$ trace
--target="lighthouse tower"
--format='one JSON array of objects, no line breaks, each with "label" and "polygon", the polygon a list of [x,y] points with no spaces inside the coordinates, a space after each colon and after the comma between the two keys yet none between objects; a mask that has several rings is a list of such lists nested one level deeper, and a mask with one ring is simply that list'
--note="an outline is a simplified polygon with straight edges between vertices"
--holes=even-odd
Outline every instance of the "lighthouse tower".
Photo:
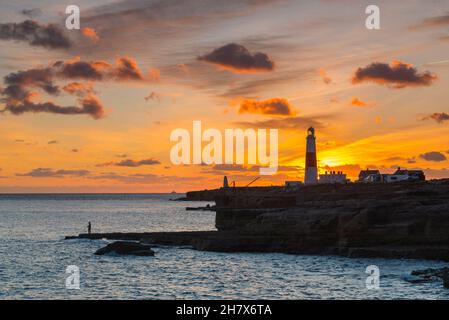
[{"label": "lighthouse tower", "polygon": [[306,154],[305,173],[305,177],[304,184],[314,184],[318,182],[317,177],[317,164],[315,135],[315,131],[313,127],[310,127],[307,132],[306,143]]}]

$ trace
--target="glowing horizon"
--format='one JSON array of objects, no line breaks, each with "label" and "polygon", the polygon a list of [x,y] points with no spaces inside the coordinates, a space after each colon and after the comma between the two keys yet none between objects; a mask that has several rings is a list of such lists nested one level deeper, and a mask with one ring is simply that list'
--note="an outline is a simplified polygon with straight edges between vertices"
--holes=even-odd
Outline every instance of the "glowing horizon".
[{"label": "glowing horizon", "polygon": [[[1,4],[0,19],[0,123],[0,192],[179,192],[220,187],[224,176],[238,185],[245,185],[259,173],[252,165],[173,165],[170,160],[170,132],[177,128],[191,129],[193,120],[201,120],[205,128],[268,128],[279,129],[279,172],[273,176],[263,176],[254,185],[283,185],[285,180],[303,180],[304,173],[306,128],[315,126],[319,174],[328,171],[343,171],[354,181],[361,169],[378,168],[384,172],[392,172],[395,167],[424,170],[427,179],[449,178],[449,107],[448,102],[449,70],[447,30],[449,26],[446,1],[437,1],[431,6],[419,1],[404,6],[400,1],[377,1],[381,11],[381,30],[367,30],[364,23],[366,3],[358,3],[350,6],[328,1],[301,3],[292,0],[230,1],[195,5],[195,1],[121,1],[103,0],[94,5],[86,0],[76,1],[81,9],[81,30],[64,30],[65,7],[50,0],[41,3],[25,0],[18,3]],[[61,29],[61,35],[50,43],[42,39],[26,40],[9,31],[14,26],[19,31],[25,20],[39,32],[47,32],[51,23]],[[39,9],[33,16],[24,14],[23,9]],[[183,10],[189,6],[195,6],[195,11]]]}]

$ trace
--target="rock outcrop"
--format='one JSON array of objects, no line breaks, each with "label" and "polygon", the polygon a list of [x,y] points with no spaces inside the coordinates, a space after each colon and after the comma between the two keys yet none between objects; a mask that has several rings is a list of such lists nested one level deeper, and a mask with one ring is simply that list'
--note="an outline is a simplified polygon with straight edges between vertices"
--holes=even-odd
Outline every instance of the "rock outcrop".
[{"label": "rock outcrop", "polygon": [[220,231],[232,232],[257,237],[265,235],[283,242],[279,244],[287,248],[286,251],[330,251],[351,256],[390,256],[434,258],[449,259],[449,184],[440,184],[429,182],[422,183],[329,185],[320,185],[302,188],[298,191],[289,193],[276,190],[261,190],[257,192],[223,193],[216,198],[216,228]]},{"label": "rock outcrop", "polygon": [[94,253],[97,255],[102,255],[110,253],[115,253],[121,255],[125,255],[148,256],[154,256],[154,251],[152,250],[150,245],[147,245],[136,242],[128,241],[117,241],[112,243],[111,243],[104,247],[99,249]]},{"label": "rock outcrop", "polygon": [[333,254],[351,257],[414,258],[444,260],[449,262],[449,180],[427,182],[387,184],[320,185],[303,187],[295,190],[286,190],[280,187],[237,188],[217,189],[215,198],[216,204],[216,231],[198,232],[122,233],[80,235],[79,238],[133,240],[154,244],[187,246],[200,250],[231,252],[280,252],[298,254]]},{"label": "rock outcrop", "polygon": [[444,288],[449,288],[449,270],[448,266],[443,268],[437,269],[431,268],[422,270],[418,270],[412,271],[410,277],[405,277],[404,280],[413,283],[418,283],[427,282],[438,281],[442,280]]}]

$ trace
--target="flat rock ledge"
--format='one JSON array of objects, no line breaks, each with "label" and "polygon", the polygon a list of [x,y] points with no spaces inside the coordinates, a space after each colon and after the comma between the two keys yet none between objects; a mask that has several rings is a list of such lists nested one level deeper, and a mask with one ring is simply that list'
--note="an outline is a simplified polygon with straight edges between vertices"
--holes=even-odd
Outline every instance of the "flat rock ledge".
[{"label": "flat rock ledge", "polygon": [[118,241],[111,243],[102,248],[98,249],[95,253],[97,255],[102,255],[110,253],[115,253],[121,255],[149,256],[154,256],[154,251],[152,250],[150,245],[143,244],[138,242],[128,241]]},{"label": "flat rock ledge", "polygon": [[449,246],[405,245],[350,246],[320,243],[320,241],[305,241],[300,237],[289,235],[269,235],[247,234],[219,231],[193,231],[189,232],[165,232],[143,233],[104,233],[82,234],[75,236],[67,236],[66,239],[100,239],[134,241],[138,241],[145,245],[159,245],[168,246],[189,247],[196,250],[222,252],[249,252],[272,253],[305,254],[320,255],[338,255],[353,258],[380,258],[403,259],[423,259],[449,261]]},{"label": "flat rock ledge", "polygon": [[350,257],[424,259],[449,261],[449,179],[415,183],[324,185],[306,186],[293,191],[280,187],[223,188],[212,191],[202,191],[192,194],[201,199],[207,196],[215,200],[215,231],[128,233],[81,234],[77,238],[137,241],[147,244],[189,247],[197,250],[223,252],[275,252],[295,254],[340,255]]}]

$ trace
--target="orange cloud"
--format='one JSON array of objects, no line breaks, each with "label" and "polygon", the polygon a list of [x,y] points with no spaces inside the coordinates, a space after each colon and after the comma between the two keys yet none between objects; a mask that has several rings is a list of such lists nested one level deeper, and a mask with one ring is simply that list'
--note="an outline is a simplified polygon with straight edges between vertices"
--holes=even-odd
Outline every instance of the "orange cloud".
[{"label": "orange cloud", "polygon": [[143,80],[144,78],[142,74],[137,65],[136,61],[131,58],[127,57],[122,57],[116,60],[116,62],[117,68],[115,72],[116,73],[116,77],[121,80]]},{"label": "orange cloud", "polygon": [[356,97],[353,97],[351,101],[351,105],[353,106],[360,107],[367,107],[368,105],[367,103]]},{"label": "orange cloud", "polygon": [[92,42],[97,43],[100,39],[95,29],[87,27],[86,27],[82,29],[82,33],[85,37],[89,38]]},{"label": "orange cloud", "polygon": [[375,118],[375,123],[377,124],[381,124],[383,120],[382,121],[382,117],[378,116],[376,117]]},{"label": "orange cloud", "polygon": [[160,79],[160,70],[156,68],[152,68],[154,69],[150,69],[148,73],[150,80],[157,81],[161,80]]},{"label": "orange cloud", "polygon": [[320,76],[325,84],[330,84],[332,83],[332,79],[330,77],[324,69],[320,69],[319,72]]},{"label": "orange cloud", "polygon": [[66,92],[73,95],[80,96],[84,96],[89,93],[93,93],[94,92],[93,87],[91,83],[72,82],[64,86],[63,89]]}]

